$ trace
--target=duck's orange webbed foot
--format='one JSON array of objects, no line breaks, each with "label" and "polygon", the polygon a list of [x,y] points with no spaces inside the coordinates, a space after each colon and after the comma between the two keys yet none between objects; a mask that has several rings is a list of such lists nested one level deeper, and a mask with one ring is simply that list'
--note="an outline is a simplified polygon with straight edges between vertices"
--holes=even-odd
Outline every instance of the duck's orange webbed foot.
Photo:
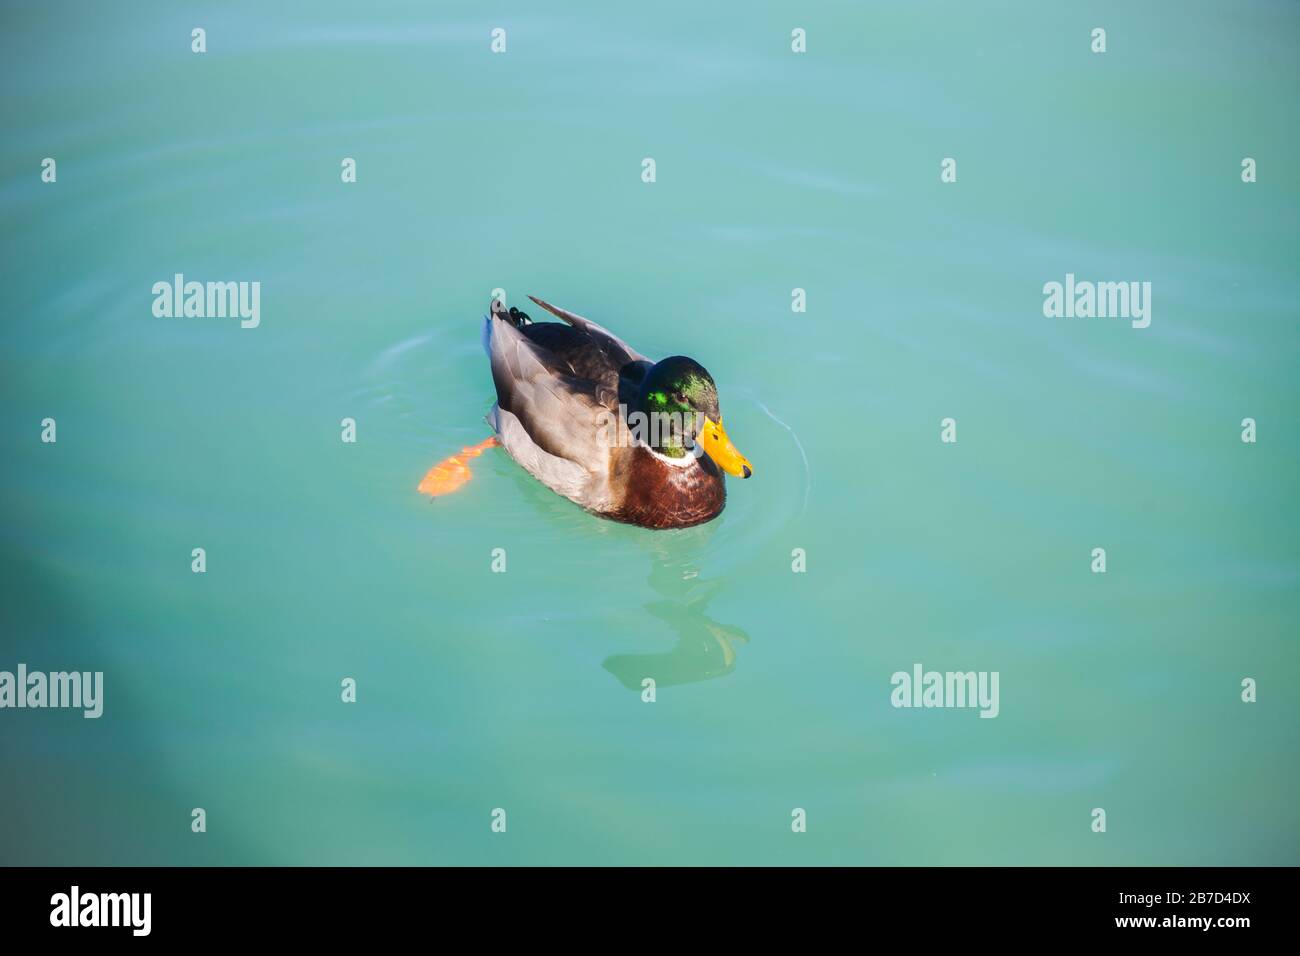
[{"label": "duck's orange webbed foot", "polygon": [[424,476],[418,486],[418,491],[434,497],[448,494],[457,490],[470,480],[472,476],[466,460],[480,456],[484,451],[500,444],[495,437],[490,437],[479,444],[462,448],[460,452],[443,460],[432,467]]}]

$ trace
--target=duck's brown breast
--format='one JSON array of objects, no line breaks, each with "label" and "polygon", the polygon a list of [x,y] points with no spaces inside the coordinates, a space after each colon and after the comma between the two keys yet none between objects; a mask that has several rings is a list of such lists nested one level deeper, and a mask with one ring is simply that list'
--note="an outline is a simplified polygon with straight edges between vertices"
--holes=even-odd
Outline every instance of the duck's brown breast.
[{"label": "duck's brown breast", "polygon": [[642,445],[615,449],[611,455],[611,486],[613,506],[606,516],[616,520],[656,529],[687,527],[711,520],[723,511],[726,495],[723,475],[707,456],[700,456],[684,467],[667,464]]}]

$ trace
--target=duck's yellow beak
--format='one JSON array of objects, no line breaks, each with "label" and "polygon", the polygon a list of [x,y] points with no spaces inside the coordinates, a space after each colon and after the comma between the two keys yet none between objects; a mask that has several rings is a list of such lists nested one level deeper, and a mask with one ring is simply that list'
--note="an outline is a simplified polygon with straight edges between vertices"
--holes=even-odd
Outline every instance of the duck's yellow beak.
[{"label": "duck's yellow beak", "polygon": [[716,422],[706,416],[700,433],[705,453],[722,469],[732,475],[744,478],[750,477],[753,471],[748,460],[741,454],[728,437],[720,421]]}]

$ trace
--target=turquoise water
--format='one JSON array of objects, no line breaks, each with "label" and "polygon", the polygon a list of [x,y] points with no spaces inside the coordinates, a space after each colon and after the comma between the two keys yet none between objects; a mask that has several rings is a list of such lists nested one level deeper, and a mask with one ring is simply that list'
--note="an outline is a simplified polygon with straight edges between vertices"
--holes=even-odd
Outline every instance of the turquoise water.
[{"label": "turquoise water", "polygon": [[[232,864],[445,863],[1295,864],[1300,844],[1296,623],[1300,600],[1297,278],[1297,6],[1287,3],[797,5],[426,3],[271,5],[239,2],[187,10],[172,4],[30,6],[3,12],[3,271],[0,667],[104,672],[104,717],[54,710],[1,710],[0,863]],[[430,503],[414,487],[433,462],[483,437],[493,395],[478,324],[496,287],[520,307],[531,292],[607,325],[648,355],[691,354],[716,377],[729,432],[757,470],[709,526],[660,534],[597,520],[543,488],[496,449],[459,493]],[[1000,713],[891,707],[891,674],[925,668],[1000,673]],[[1152,282],[1151,323],[1043,317],[1044,282],[1088,279]],[[179,273],[198,281],[260,281],[260,322],[154,316],[152,286]],[[1242,678],[1258,680],[1258,702],[1240,701]],[[1258,161],[1258,182],[1241,182],[1242,157]],[[191,53],[191,28],[206,29],[207,53]],[[807,54],[790,52],[793,28],[807,30]],[[957,182],[939,181],[943,158],[957,159]],[[1258,421],[1258,442],[1240,441],[1244,417]],[[194,807],[207,810],[207,833],[190,832]],[[490,52],[492,28],[506,29],[506,53]],[[1107,29],[1107,52],[1089,50],[1095,26]],[[342,158],[356,159],[357,182],[341,183]],[[57,160],[57,182],[41,182],[42,158]]]}]

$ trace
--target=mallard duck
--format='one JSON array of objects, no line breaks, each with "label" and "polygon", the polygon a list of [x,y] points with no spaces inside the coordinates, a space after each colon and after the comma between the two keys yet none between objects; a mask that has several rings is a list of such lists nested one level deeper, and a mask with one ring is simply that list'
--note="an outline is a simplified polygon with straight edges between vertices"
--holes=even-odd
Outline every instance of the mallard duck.
[{"label": "mallard duck", "polygon": [[754,473],[749,462],[732,443],[724,430],[715,381],[705,368],[693,359],[676,355],[654,363],[596,323],[531,296],[531,300],[564,322],[534,322],[527,314],[494,300],[483,327],[483,344],[488,354],[498,400],[487,417],[496,435],[434,467],[421,484],[421,491],[437,495],[461,486],[470,476],[464,460],[498,443],[522,467],[549,488],[600,517],[656,529],[688,527],[712,520],[724,509],[726,494],[723,472],[746,479]]}]

